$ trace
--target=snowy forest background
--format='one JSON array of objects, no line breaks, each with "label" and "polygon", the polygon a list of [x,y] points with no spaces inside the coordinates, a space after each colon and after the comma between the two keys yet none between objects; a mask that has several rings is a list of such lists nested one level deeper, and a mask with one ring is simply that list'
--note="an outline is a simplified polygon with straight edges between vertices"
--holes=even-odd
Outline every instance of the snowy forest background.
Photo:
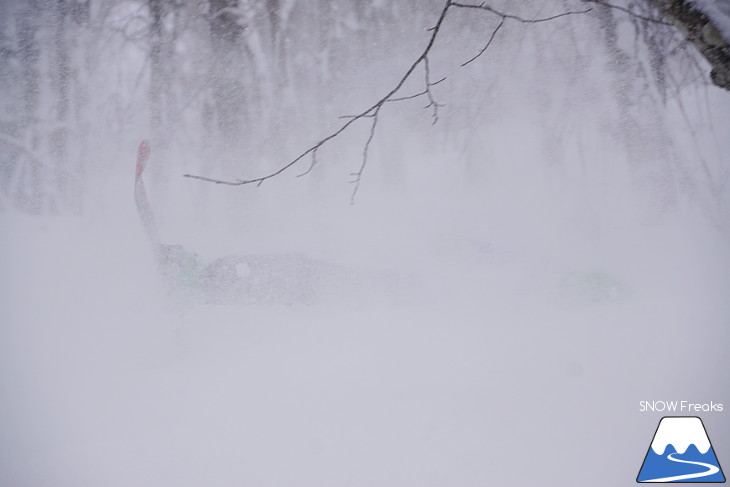
[{"label": "snowy forest background", "polygon": [[[0,8],[0,486],[267,485],[606,485],[633,481],[660,415],[637,412],[640,399],[727,403],[730,297],[730,93],[713,84],[706,58],[645,1],[616,1],[613,7],[574,0],[487,1],[496,11],[450,8],[428,55],[428,74],[423,61],[375,117],[365,116],[283,173],[259,185],[227,186],[181,177],[188,174],[229,181],[254,179],[278,170],[393,90],[426,47],[446,1],[217,0],[199,1],[3,0]],[[167,287],[159,275],[133,197],[136,148],[142,138],[152,142],[145,180],[161,237],[210,259],[226,254],[305,256],[325,284],[310,303],[216,303]],[[730,464],[727,412],[702,416],[721,464]],[[730,39],[727,1],[695,2],[714,14],[723,39]],[[521,22],[571,12],[546,22]]]}]

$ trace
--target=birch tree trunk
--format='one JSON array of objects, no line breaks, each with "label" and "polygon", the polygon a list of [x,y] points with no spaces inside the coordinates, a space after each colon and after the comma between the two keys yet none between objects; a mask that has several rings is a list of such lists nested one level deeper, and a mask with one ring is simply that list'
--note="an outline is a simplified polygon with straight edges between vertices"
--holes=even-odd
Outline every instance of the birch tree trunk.
[{"label": "birch tree trunk", "polygon": [[691,2],[684,0],[647,0],[664,15],[672,20],[675,24],[684,34],[688,41],[694,45],[712,67],[711,77],[713,84],[730,91],[730,41],[720,27],[707,15],[694,6]]},{"label": "birch tree trunk", "polygon": [[69,96],[70,70],[69,47],[67,40],[67,23],[71,9],[69,4],[71,0],[55,0],[53,15],[55,22],[55,29],[53,37],[54,71],[55,110],[56,128],[50,133],[50,144],[51,154],[54,160],[55,184],[59,201],[53,201],[54,211],[60,203],[68,203],[70,199],[70,186],[68,166],[68,152]]},{"label": "birch tree trunk", "polygon": [[162,129],[164,77],[163,54],[163,22],[165,5],[163,0],[148,0],[148,4],[150,15],[150,29],[149,33],[150,53],[150,70],[149,103],[151,134],[154,141],[160,141]]},{"label": "birch tree trunk", "polygon": [[[25,142],[29,150],[37,151],[40,145],[40,136],[35,129],[35,123],[38,119],[38,114],[40,102],[40,74],[39,63],[40,59],[38,15],[40,7],[38,0],[28,0],[23,11],[19,14],[18,37],[18,44],[21,79],[23,84],[23,112],[19,117],[19,135]],[[19,169],[21,175],[16,195],[16,203],[23,209],[34,214],[40,213],[43,206],[43,169],[40,161],[36,157],[27,159]]]},{"label": "birch tree trunk", "polygon": [[226,146],[236,145],[243,135],[246,96],[244,84],[242,80],[243,48],[241,38],[244,28],[240,13],[240,6],[238,0],[209,0],[209,23],[211,43],[213,51],[212,77],[211,81],[218,129]]}]

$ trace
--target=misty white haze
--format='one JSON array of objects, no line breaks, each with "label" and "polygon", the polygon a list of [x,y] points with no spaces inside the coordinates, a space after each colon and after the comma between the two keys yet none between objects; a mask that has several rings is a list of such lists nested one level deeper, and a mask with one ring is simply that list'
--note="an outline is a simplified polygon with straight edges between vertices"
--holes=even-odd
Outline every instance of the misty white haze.
[{"label": "misty white haze", "polygon": [[[638,413],[639,400],[677,400],[728,403],[730,324],[730,93],[711,80],[709,62],[671,25],[645,20],[662,18],[646,1],[615,2],[642,17],[592,1],[486,1],[493,10],[450,7],[434,36],[446,0],[386,2],[377,0],[41,1],[4,0],[0,7],[0,487],[269,486],[615,485],[633,483],[661,414]],[[720,463],[730,464],[727,412],[702,416]],[[213,184],[184,174],[232,182],[263,177],[284,166],[352,120],[347,129],[283,172],[258,184]],[[140,207],[135,168],[140,141],[149,139],[149,156],[142,175],[151,224]],[[725,32],[727,2],[697,1]],[[396,93],[374,112],[365,112],[397,86],[433,38],[433,46]]]}]

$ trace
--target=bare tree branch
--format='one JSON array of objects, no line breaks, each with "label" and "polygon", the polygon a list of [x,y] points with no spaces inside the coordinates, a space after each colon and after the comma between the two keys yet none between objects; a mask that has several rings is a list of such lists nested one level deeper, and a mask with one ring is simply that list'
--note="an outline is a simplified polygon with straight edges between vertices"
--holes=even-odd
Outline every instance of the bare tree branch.
[{"label": "bare tree branch", "polygon": [[460,65],[463,67],[472,62],[482,55],[490,46],[495,38],[497,33],[504,24],[506,19],[502,18],[497,26],[492,33],[487,43],[480,51],[480,52],[465,62]]},{"label": "bare tree branch", "polygon": [[478,9],[487,11],[496,15],[503,19],[509,19],[524,23],[538,23],[550,21],[561,17],[578,14],[583,14],[591,11],[591,8],[581,11],[570,11],[544,18],[527,19],[511,14],[507,14],[497,10],[483,2],[478,5],[468,4],[464,4],[452,1],[451,6],[459,8],[474,9]]},{"label": "bare tree branch", "polygon": [[[423,91],[415,94],[397,98],[391,98],[385,101],[387,102],[396,102],[414,99],[427,94],[428,90]],[[429,86],[435,86],[446,80],[448,78],[444,77],[437,81],[429,84]]]},{"label": "bare tree branch", "polygon": [[[433,47],[448,12],[450,8],[478,9],[487,11],[500,17],[501,22],[492,34],[487,44],[478,55],[463,64],[465,65],[477,58],[486,51],[504,22],[508,19],[523,23],[536,23],[545,22],[569,15],[580,14],[590,12],[591,8],[580,11],[571,11],[544,18],[528,19],[499,11],[483,3],[478,5],[465,4],[447,0],[444,5],[434,26],[428,30],[431,34],[425,48],[391,89],[381,98],[371,106],[358,114],[341,117],[349,119],[336,130],[320,140],[290,161],[274,171],[263,176],[251,179],[239,179],[233,180],[217,179],[199,175],[185,174],[184,177],[212,183],[236,186],[251,184],[261,185],[263,182],[279,175],[298,163],[308,155],[312,155],[312,162],[307,170],[298,176],[309,174],[316,164],[316,154],[317,150],[340,135],[358,120],[366,118],[373,118],[368,138],[363,149],[362,160],[359,170],[351,174],[354,178],[352,183],[356,185],[351,198],[353,202],[357,193],[363,173],[367,165],[369,149],[375,134],[379,112],[385,103],[403,101],[426,96],[429,102],[425,108],[431,108],[434,125],[438,120],[438,108],[443,106],[436,101],[431,88],[445,80],[445,77],[431,83],[428,57]],[[421,92],[411,95],[392,98],[404,85],[422,62],[424,66],[424,77],[425,89]]]},{"label": "bare tree branch", "polygon": [[370,130],[369,136],[363,148],[361,165],[358,171],[350,175],[354,177],[352,182],[355,186],[351,196],[351,204],[354,204],[355,198],[360,186],[362,176],[368,161],[369,147],[374,137],[378,119],[378,113],[380,108],[377,108],[373,115],[373,121]]},{"label": "bare tree branch", "polygon": [[641,20],[661,25],[670,26],[674,25],[670,22],[659,19],[648,17],[644,15],[638,13],[628,8],[606,2],[602,0],[580,0],[586,3],[593,3],[609,8],[621,11]]},{"label": "bare tree branch", "polygon": [[306,175],[310,173],[314,168],[318,161],[316,156],[317,154],[317,150],[315,149],[311,154],[311,163],[309,167],[306,171],[302,173],[297,175],[297,177],[301,177]]},{"label": "bare tree branch", "polygon": [[257,178],[245,180],[240,179],[231,181],[211,178],[197,175],[185,174],[184,177],[196,179],[217,184],[221,184],[238,186],[255,183],[259,184],[282,173],[299,162],[305,157],[318,149],[345,131],[356,121],[360,119],[376,113],[390,97],[396,93],[405,83],[420,63],[424,61],[432,48],[448,11],[452,4],[451,0],[447,0],[445,5],[441,12],[436,24],[431,31],[431,36],[424,50],[421,54],[412,64],[392,89],[384,96],[374,104],[359,114],[352,117],[338,129],[316,143],[308,149],[286,164],[275,171],[263,176]]},{"label": "bare tree branch", "polygon": [[414,99],[427,94],[427,90],[411,95],[397,98],[393,98],[386,101],[388,102],[396,102]]},{"label": "bare tree branch", "polygon": [[430,69],[429,64],[428,57],[425,57],[424,60],[425,84],[426,88],[425,92],[430,103],[423,108],[432,108],[432,117],[433,119],[432,124],[436,124],[438,120],[438,108],[445,105],[437,103],[433,95],[431,88],[434,84],[431,83],[430,78]]}]

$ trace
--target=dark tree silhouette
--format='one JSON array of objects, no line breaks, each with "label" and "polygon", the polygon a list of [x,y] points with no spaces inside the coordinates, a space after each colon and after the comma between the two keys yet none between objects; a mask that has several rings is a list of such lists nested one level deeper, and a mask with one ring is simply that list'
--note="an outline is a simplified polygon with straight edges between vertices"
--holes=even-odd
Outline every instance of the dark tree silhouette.
[{"label": "dark tree silhouette", "polygon": [[713,83],[719,87],[730,90],[730,39],[725,36],[717,21],[712,19],[695,5],[685,0],[648,0],[653,6],[682,31],[686,38],[702,55],[712,66],[710,77]]}]

